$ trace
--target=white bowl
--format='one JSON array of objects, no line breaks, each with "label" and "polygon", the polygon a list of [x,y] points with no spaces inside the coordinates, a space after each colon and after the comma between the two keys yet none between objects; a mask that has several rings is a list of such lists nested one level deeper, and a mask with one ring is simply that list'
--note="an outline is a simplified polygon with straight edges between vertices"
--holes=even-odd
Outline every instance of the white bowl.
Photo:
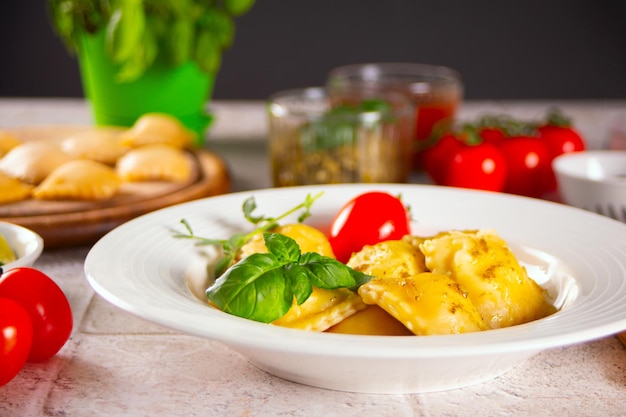
[{"label": "white bowl", "polygon": [[587,151],[564,154],[556,158],[553,162],[553,166],[558,182],[560,196],[565,203],[626,222],[626,151],[606,150],[604,151]]},{"label": "white bowl", "polygon": [[[166,327],[221,342],[244,355],[255,365],[272,374],[295,382],[336,390],[375,393],[410,393],[446,390],[486,381],[504,373],[540,351],[598,339],[626,329],[626,269],[622,263],[626,252],[626,226],[611,219],[562,204],[504,194],[446,187],[410,185],[353,184],[282,188],[228,194],[177,205],[139,217],[111,231],[93,246],[84,263],[88,281],[98,294],[123,310]],[[258,214],[277,215],[304,201],[307,194],[325,193],[313,205],[309,224],[328,225],[340,207],[352,197],[370,190],[384,190],[401,197],[411,208],[413,234],[428,235],[439,230],[493,228],[509,243],[531,276],[551,294],[559,311],[546,318],[514,327],[458,335],[401,337],[348,335],[310,332],[263,324],[223,313],[196,297],[193,288],[198,284],[202,292],[210,252],[189,240],[173,238],[173,231],[184,231],[179,219],[186,218],[198,236],[227,239],[232,233],[251,229],[241,211],[242,202],[251,195],[256,197]],[[559,370],[546,368],[546,372],[558,374]],[[294,215],[285,221],[295,221]]]},{"label": "white bowl", "polygon": [[16,255],[17,259],[10,263],[0,266],[5,271],[18,267],[32,266],[42,253],[44,245],[42,237],[31,230],[21,226],[6,222],[0,222],[0,233],[4,236]]}]

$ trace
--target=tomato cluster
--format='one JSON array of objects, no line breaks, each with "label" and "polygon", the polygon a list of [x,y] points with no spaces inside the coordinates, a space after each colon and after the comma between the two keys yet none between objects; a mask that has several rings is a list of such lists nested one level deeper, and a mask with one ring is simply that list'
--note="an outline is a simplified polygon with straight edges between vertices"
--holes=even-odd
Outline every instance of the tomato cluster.
[{"label": "tomato cluster", "polygon": [[4,273],[0,270],[0,386],[9,382],[17,375],[26,362],[40,362],[45,361],[55,355],[69,338],[73,324],[71,307],[63,291],[50,277],[33,268],[24,267],[12,269]]},{"label": "tomato cluster", "polygon": [[361,194],[352,199],[341,208],[332,222],[329,234],[329,241],[336,259],[346,264],[353,253],[360,251],[366,245],[372,245],[382,241],[400,239],[410,231],[410,218],[409,211],[399,197],[380,191],[373,191]]},{"label": "tomato cluster", "polygon": [[533,197],[540,197],[547,193],[556,191],[557,185],[556,178],[552,168],[552,160],[563,153],[581,151],[586,148],[583,138],[572,126],[569,119],[557,110],[551,110],[543,121],[535,122],[525,122],[506,116],[485,116],[476,123],[467,123],[454,131],[443,134],[423,155],[423,162],[425,170],[436,184],[451,186],[504,192]]}]

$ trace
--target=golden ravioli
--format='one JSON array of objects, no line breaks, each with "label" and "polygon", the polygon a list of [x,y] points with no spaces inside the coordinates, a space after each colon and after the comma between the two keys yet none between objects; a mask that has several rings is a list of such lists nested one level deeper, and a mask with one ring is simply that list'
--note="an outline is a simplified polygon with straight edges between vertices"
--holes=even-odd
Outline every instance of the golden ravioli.
[{"label": "golden ravioli", "polygon": [[390,240],[378,243],[374,245],[366,245],[358,252],[353,255],[348,262],[347,265],[357,271],[370,275],[380,277],[388,276],[399,277],[408,277],[426,271],[424,257],[418,248],[403,240]]},{"label": "golden ravioli", "polygon": [[464,290],[452,279],[447,275],[428,272],[424,272],[410,277],[399,277],[387,276],[380,278],[374,278],[359,288],[359,294],[365,303],[378,305],[402,323],[416,335],[455,334],[485,330],[487,327],[475,306],[468,298]]},{"label": "golden ravioli", "polygon": [[300,305],[297,305],[295,301],[289,311],[281,318],[272,323],[276,325],[304,330],[322,332],[339,323],[348,317],[365,308],[366,306],[358,295],[347,289],[343,288],[332,290],[320,289],[313,286],[313,291],[308,299]]},{"label": "golden ravioli", "polygon": [[350,316],[328,329],[327,332],[334,333],[364,335],[395,336],[402,336],[415,335],[410,330],[399,321],[379,306],[375,304],[371,305],[367,305],[365,309],[361,310]]},{"label": "golden ravioli", "polygon": [[49,175],[53,170],[72,159],[70,156],[65,153],[55,144],[43,141],[24,142],[10,150],[0,161],[0,171],[7,175],[27,183],[36,185]]},{"label": "golden ravioli", "polygon": [[169,145],[156,144],[154,145],[147,145],[131,150],[119,159],[116,166],[117,173],[122,180],[131,182],[144,181],[185,181],[190,178],[193,170],[192,161],[186,152]]},{"label": "golden ravioli", "polygon": [[121,182],[114,169],[104,164],[95,161],[87,160],[74,160],[64,164],[56,169],[37,187],[33,190],[33,196],[38,199],[44,199],[48,200],[59,199],[90,200],[105,200],[114,196],[121,184]]},{"label": "golden ravioli", "polygon": [[425,256],[427,267],[433,272],[448,275],[467,291],[469,298],[477,308],[486,324],[491,328],[499,328],[520,324],[541,318],[555,311],[554,307],[546,301],[543,289],[527,275],[525,268],[521,265],[504,240],[491,230],[480,230],[478,231],[450,231],[425,240],[420,247]]},{"label": "golden ravioli", "polygon": [[34,187],[33,185],[24,183],[12,177],[7,176],[6,174],[0,173],[0,204],[5,204],[20,201],[29,198]]},{"label": "golden ravioli", "polygon": [[2,157],[12,149],[16,147],[22,143],[18,138],[8,132],[4,132],[0,131],[0,157]]},{"label": "golden ravioli", "polygon": [[126,153],[130,148],[122,144],[120,137],[122,129],[113,127],[100,127],[78,132],[65,139],[61,143],[61,149],[66,153],[76,158],[88,159],[104,163],[110,165],[114,165],[120,157]]},{"label": "golden ravioli", "polygon": [[[298,244],[302,253],[315,252],[328,257],[334,258],[332,248],[325,234],[319,230],[311,226],[300,223],[280,225],[270,231],[285,235],[295,240]],[[264,242],[262,234],[257,234],[250,239],[241,249],[237,259],[242,259],[254,253],[267,253],[267,249]]]},{"label": "golden ravioli", "polygon": [[160,113],[149,113],[140,117],[129,130],[123,132],[121,136],[122,144],[133,147],[151,144],[167,144],[181,149],[191,146],[195,137],[195,133],[188,129],[176,118],[168,114]]}]

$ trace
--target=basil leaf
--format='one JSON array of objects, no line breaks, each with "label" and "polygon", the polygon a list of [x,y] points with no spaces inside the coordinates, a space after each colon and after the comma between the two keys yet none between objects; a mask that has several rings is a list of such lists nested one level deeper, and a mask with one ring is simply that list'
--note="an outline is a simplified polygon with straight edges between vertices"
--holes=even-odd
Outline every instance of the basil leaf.
[{"label": "basil leaf", "polygon": [[313,288],[307,269],[296,264],[285,265],[286,276],[295,298],[298,305],[300,305],[308,299],[312,292]]},{"label": "basil leaf", "polygon": [[141,59],[135,58],[137,49],[141,47],[145,26],[145,14],[141,0],[127,0],[129,1],[119,2],[113,10],[113,13],[107,27],[106,39],[110,54],[114,62],[119,63],[133,59],[136,63],[141,61]]},{"label": "basil leaf", "polygon": [[206,29],[201,29],[198,35],[194,51],[194,58],[202,70],[211,73],[216,73],[221,64],[221,50],[219,40],[215,38],[210,30]]},{"label": "basil leaf", "polygon": [[249,11],[249,10],[254,4],[255,0],[224,0],[224,4],[227,10],[231,15],[235,16],[239,16]]},{"label": "basil leaf", "polygon": [[335,259],[323,256],[314,252],[310,252],[302,255],[299,262],[300,266],[305,267],[308,272],[311,284],[319,288],[328,289],[347,288],[355,291],[359,286],[369,281],[372,277],[359,271],[353,270]]},{"label": "basil leaf", "polygon": [[285,271],[274,255],[267,253],[256,253],[239,262],[226,271],[206,292],[207,298],[225,312],[231,314],[261,322],[268,323],[276,320],[286,314],[293,304],[293,293],[289,286]]},{"label": "basil leaf", "polygon": [[175,20],[169,29],[169,34],[166,39],[169,46],[168,51],[172,61],[176,65],[181,64],[187,61],[191,57],[194,32],[194,26],[192,20],[185,18],[182,18]]},{"label": "basil leaf", "polygon": [[268,253],[256,253],[240,261],[228,269],[206,292],[207,298],[225,312],[245,318],[267,323],[277,320],[286,314],[292,306],[294,298],[299,306],[307,300],[315,287],[326,289],[348,288],[354,290],[372,277],[354,270],[334,259],[313,252],[302,254],[296,242],[288,236],[274,233],[263,233]]},{"label": "basil leaf", "polygon": [[265,233],[263,234],[265,245],[270,253],[277,257],[277,259],[283,263],[296,263],[299,261],[301,254],[300,248],[294,239],[284,235],[276,233]]},{"label": "basil leaf", "polygon": [[155,60],[158,52],[157,42],[151,30],[146,29],[143,33],[142,41],[137,47],[133,55],[121,63],[120,69],[116,75],[116,80],[121,83],[133,81],[140,77]]}]

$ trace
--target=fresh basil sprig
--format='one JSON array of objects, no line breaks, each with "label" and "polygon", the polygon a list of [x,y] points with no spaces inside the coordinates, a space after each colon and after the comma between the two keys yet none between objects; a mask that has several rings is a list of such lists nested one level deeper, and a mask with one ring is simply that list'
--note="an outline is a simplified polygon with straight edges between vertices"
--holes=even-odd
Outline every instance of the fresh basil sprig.
[{"label": "fresh basil sprig", "polygon": [[223,249],[224,255],[215,266],[215,276],[221,276],[233,262],[239,251],[245,243],[249,241],[254,235],[270,230],[278,225],[279,221],[296,212],[302,210],[298,217],[298,222],[302,222],[306,219],[311,216],[311,208],[313,204],[323,193],[321,192],[313,196],[310,194],[306,195],[305,201],[276,217],[262,215],[256,216],[252,213],[257,209],[257,204],[254,196],[248,197],[244,202],[242,208],[245,218],[251,223],[257,226],[257,228],[247,233],[237,232],[227,239],[214,239],[202,237],[195,235],[190,225],[185,219],[181,219],[181,223],[185,226],[187,233],[177,233],[173,237],[195,239],[198,245],[214,245],[219,246]]},{"label": "fresh basil sprig", "polygon": [[294,240],[287,236],[275,233],[264,233],[264,241],[269,253],[256,253],[243,259],[228,269],[206,292],[207,298],[223,311],[237,316],[261,322],[268,323],[278,319],[285,315],[291,307],[295,298],[298,305],[306,301],[312,292],[313,286],[324,289],[348,288],[353,290],[370,280],[370,276],[354,270],[334,259],[312,252],[302,254],[298,245]]}]

